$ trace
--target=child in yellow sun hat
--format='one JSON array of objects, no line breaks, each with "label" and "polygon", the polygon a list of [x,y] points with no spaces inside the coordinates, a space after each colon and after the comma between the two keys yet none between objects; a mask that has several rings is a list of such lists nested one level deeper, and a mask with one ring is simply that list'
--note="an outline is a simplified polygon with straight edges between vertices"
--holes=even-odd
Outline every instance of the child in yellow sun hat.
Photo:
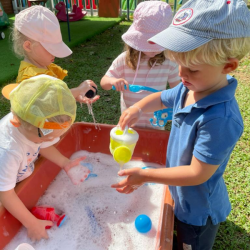
[{"label": "child in yellow sun hat", "polygon": [[[63,81],[47,75],[40,75],[21,82],[9,95],[11,106],[11,112],[0,120],[0,201],[5,208],[27,228],[28,236],[34,240],[39,240],[42,238],[49,238],[44,227],[51,226],[53,222],[39,220],[34,217],[24,205],[15,192],[14,188],[16,184],[31,175],[34,169],[34,162],[39,154],[61,167],[68,175],[73,182],[70,169],[78,165],[86,157],[82,157],[74,160],[70,160],[64,156],[53,146],[70,127],[74,122],[76,114],[76,103],[74,98],[67,86]],[[82,181],[87,173],[83,169],[83,176]]]}]

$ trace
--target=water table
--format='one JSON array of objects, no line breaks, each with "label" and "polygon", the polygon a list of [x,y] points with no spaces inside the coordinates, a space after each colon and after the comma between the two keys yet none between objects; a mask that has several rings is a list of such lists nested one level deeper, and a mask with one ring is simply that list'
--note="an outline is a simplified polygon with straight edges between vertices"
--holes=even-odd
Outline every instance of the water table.
[{"label": "water table", "polygon": [[[110,139],[110,130],[114,127],[113,125],[99,124],[100,129],[96,129],[94,124],[80,122],[82,123],[75,123],[70,130],[60,141],[56,146],[63,154],[69,157],[76,151],[84,150],[95,153],[99,152],[110,155],[109,147]],[[60,171],[60,168],[42,157],[40,157],[36,162],[35,170],[31,176],[17,185],[15,189],[18,195],[29,210],[38,203],[37,202]],[[165,131],[144,129],[135,129],[139,134],[139,140],[137,143],[132,160],[141,160],[145,162],[150,162],[165,165],[166,161],[166,153],[169,135],[169,132]],[[162,214],[160,226],[157,230],[157,249],[165,250],[172,249],[173,221],[174,221],[173,206],[173,200],[172,200],[167,186],[166,185],[164,195],[164,202],[162,205]],[[10,214],[0,205],[0,249],[3,249],[12,239],[22,226],[21,223]]]}]

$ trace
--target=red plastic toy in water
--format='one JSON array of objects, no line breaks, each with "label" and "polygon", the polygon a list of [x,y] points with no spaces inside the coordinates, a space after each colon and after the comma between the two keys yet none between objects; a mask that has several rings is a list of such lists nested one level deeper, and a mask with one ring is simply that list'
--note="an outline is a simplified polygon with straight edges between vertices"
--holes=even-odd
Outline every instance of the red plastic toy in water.
[{"label": "red plastic toy in water", "polygon": [[[37,206],[39,207],[34,207],[31,209],[31,213],[37,218],[43,220],[48,220],[53,222],[56,223],[57,227],[61,227],[62,225],[65,221],[67,217],[65,214],[64,214],[60,216],[59,215],[55,213],[55,209],[52,207],[41,207]],[[46,229],[50,229],[52,227],[50,226],[46,226]]]},{"label": "red plastic toy in water", "polygon": [[[82,9],[76,5],[74,3],[72,12],[68,14],[69,18],[69,21],[77,21],[83,18],[87,13],[86,11],[82,11]],[[63,21],[67,21],[67,16],[66,12],[65,3],[63,2],[59,2],[55,7],[58,11],[57,15],[56,15],[59,20]]]}]

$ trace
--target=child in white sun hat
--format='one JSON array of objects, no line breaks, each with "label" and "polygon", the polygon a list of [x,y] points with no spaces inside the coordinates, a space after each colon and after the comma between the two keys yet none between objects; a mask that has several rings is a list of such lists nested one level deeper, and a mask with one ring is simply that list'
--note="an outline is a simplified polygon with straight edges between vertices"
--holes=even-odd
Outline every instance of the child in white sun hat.
[{"label": "child in white sun hat", "polygon": [[148,40],[166,48],[168,56],[179,64],[179,70],[182,81],[177,87],[153,94],[136,103],[137,108],[131,108],[122,113],[119,123],[122,130],[137,120],[141,112],[148,112],[158,110],[166,107],[173,108],[173,118],[166,156],[166,168],[144,170],[137,168],[124,170],[118,173],[121,176],[127,176],[127,178],[112,186],[122,193],[131,193],[137,187],[146,182],[153,182],[168,185],[174,202],[174,212],[176,219],[177,242],[178,250],[186,249],[205,250],[211,250],[213,246],[220,223],[225,221],[231,210],[231,206],[223,176],[233,150],[241,136],[244,128],[243,121],[235,95],[238,83],[236,79],[226,75],[238,68],[240,60],[250,52],[250,13],[243,0],[190,0],[178,11],[170,27]]},{"label": "child in white sun hat", "polygon": [[[22,11],[15,16],[15,21],[12,34],[13,46],[14,52],[19,56],[25,58],[21,62],[16,82],[19,83],[24,80],[37,75],[44,74],[52,76],[62,80],[67,76],[67,70],[65,70],[53,63],[55,58],[55,57],[62,58],[69,56],[72,52],[63,41],[58,20],[54,13],[47,8],[42,6],[32,6]],[[91,90],[95,92],[97,87],[95,83],[90,80],[86,80],[76,88],[70,90],[78,102],[91,101],[86,99],[85,95],[87,91]],[[91,102],[97,100],[100,96],[96,96]]]},{"label": "child in white sun hat", "polygon": [[[132,84],[146,86],[154,88],[160,91],[166,89],[168,82],[171,88],[175,86],[181,81],[178,75],[178,65],[165,57],[163,47],[155,44],[150,44],[146,41],[153,36],[167,28],[170,24],[172,20],[172,13],[170,5],[161,1],[147,1],[139,4],[135,10],[133,23],[125,34],[122,35],[122,38],[125,43],[125,47],[126,51],[121,54],[115,59],[110,67],[101,81],[101,87],[106,90],[110,90],[114,86],[116,90],[121,92],[121,97],[120,101],[121,107],[121,112],[133,105],[138,101],[151,93],[146,91],[138,93],[133,93],[128,90],[128,84]],[[153,112],[145,114],[143,114],[134,126],[141,127],[156,128],[150,124],[149,119],[153,117]],[[125,85],[127,86],[125,91]]]},{"label": "child in white sun hat", "polygon": [[[74,160],[70,160],[59,152],[53,145],[60,140],[60,136],[67,132],[75,120],[76,114],[76,103],[74,98],[66,83],[56,78],[46,75],[39,75],[28,79],[21,82],[9,95],[11,106],[11,112],[0,120],[0,202],[7,210],[27,228],[27,232],[29,237],[34,240],[38,240],[48,237],[45,227],[54,225],[51,221],[36,219],[24,205],[15,192],[16,183],[21,182],[32,174],[34,170],[34,163],[39,154],[64,169],[74,185],[74,176],[71,175],[76,166],[79,170],[79,163],[87,157],[81,157]],[[79,178],[83,182],[89,173],[88,169],[83,167]]]}]

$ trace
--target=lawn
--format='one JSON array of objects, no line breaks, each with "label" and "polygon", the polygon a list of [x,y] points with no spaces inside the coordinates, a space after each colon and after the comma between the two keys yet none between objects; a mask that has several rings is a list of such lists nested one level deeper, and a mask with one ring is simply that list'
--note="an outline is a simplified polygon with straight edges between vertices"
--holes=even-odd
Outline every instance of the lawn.
[{"label": "lawn", "polygon": [[[224,176],[232,205],[232,211],[226,222],[222,223],[213,249],[218,250],[233,250],[250,249],[250,153],[250,108],[248,104],[250,103],[250,88],[249,83],[250,61],[250,57],[246,57],[241,63],[239,68],[234,72],[234,76],[239,80],[239,84],[236,95],[243,117],[245,126],[245,130],[233,153]],[[102,90],[99,84],[101,79],[113,61],[123,50],[123,44],[120,37],[128,28],[131,22],[121,22],[120,24],[108,29],[101,34],[73,48],[73,55],[63,59],[57,59],[56,63],[69,71],[69,75],[65,80],[71,88],[80,84],[83,80],[92,79],[98,86],[98,92],[101,96],[100,100],[93,104],[93,110],[98,123],[117,124],[120,114],[119,97],[119,93],[111,90],[107,91]],[[77,121],[92,122],[92,117],[88,113],[87,107],[78,105],[77,114]],[[0,109],[0,118],[9,112],[10,107],[8,102],[1,96]]]}]

